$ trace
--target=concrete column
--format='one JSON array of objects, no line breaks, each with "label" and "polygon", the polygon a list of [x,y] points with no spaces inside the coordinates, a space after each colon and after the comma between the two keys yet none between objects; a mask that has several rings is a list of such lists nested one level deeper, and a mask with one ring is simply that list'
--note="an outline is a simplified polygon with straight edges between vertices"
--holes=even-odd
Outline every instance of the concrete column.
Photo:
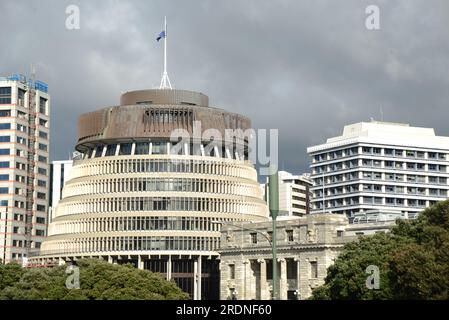
[{"label": "concrete column", "polygon": [[194,292],[193,298],[194,300],[198,300],[197,290],[197,285],[198,279],[197,281],[198,273],[198,263],[195,259],[194,264],[194,277],[193,281],[194,287],[193,294]]},{"label": "concrete column", "polygon": [[111,264],[113,263],[113,259],[112,256],[108,256],[108,263],[112,263]]},{"label": "concrete column", "polygon": [[283,258],[278,259],[278,260],[280,263],[280,284],[279,288],[280,292],[280,300],[287,300],[287,275],[286,260]]},{"label": "concrete column", "polygon": [[167,280],[171,280],[172,266],[172,264],[171,255],[168,256],[167,265]]},{"label": "concrete column", "polygon": [[301,282],[300,278],[301,280],[300,274],[301,276],[300,269],[300,261],[299,257],[298,257],[293,260],[296,262],[297,266],[296,286],[296,288],[298,291],[299,296],[301,297],[301,292],[300,288]]},{"label": "concrete column", "polygon": [[267,283],[266,264],[266,263],[265,259],[259,259],[258,261],[260,264],[260,280],[259,278],[260,284],[260,291],[259,296],[260,300],[270,300],[270,296]]},{"label": "concrete column", "polygon": [[201,296],[202,290],[202,259],[201,254],[198,258],[198,264],[197,268],[198,274],[198,296],[198,300],[201,300],[202,298],[202,294]]},{"label": "concrete column", "polygon": [[142,270],[144,269],[144,265],[141,255],[138,255],[138,262],[137,266],[138,264],[138,269]]}]

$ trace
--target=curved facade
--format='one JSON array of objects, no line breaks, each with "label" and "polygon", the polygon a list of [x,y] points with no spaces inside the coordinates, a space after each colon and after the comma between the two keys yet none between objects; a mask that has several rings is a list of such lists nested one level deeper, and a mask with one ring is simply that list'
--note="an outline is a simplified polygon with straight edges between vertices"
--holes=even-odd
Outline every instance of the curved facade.
[{"label": "curved facade", "polygon": [[[60,259],[73,260],[83,257],[99,257],[115,263],[132,262],[138,267],[162,273],[169,279],[173,279],[194,298],[218,298],[218,264],[215,260],[220,243],[220,222],[233,221],[266,221],[269,214],[258,183],[256,170],[247,159],[248,142],[244,135],[230,134],[227,129],[243,131],[251,127],[250,120],[240,115],[209,107],[207,96],[196,92],[158,89],[129,92],[122,95],[121,100],[122,105],[99,110],[81,116],[78,123],[79,137],[76,149],[83,154],[81,159],[75,160],[71,178],[64,187],[62,199],[57,206],[53,220],[49,227],[49,236],[42,246],[40,255],[33,259],[42,262]],[[182,129],[189,137],[184,136],[182,141],[170,138],[174,129]],[[204,133],[215,128],[222,138],[212,140]]]}]

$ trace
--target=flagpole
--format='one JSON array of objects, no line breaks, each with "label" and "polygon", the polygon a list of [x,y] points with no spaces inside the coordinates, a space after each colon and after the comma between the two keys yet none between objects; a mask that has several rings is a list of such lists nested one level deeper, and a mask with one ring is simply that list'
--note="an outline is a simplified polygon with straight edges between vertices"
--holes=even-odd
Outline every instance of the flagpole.
[{"label": "flagpole", "polygon": [[161,81],[160,88],[161,89],[172,89],[172,87],[168,76],[167,69],[167,24],[166,17],[164,17],[164,34],[163,38],[164,42],[164,69]]},{"label": "flagpole", "polygon": [[167,28],[166,15],[164,18],[164,30],[165,34],[164,43],[164,76],[168,75],[167,74],[167,35]]}]

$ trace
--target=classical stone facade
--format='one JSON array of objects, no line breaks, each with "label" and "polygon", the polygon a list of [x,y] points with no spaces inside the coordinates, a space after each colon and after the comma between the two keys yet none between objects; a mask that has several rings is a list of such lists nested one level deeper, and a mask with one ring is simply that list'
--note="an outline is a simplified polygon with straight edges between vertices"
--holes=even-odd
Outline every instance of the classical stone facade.
[{"label": "classical stone facade", "polygon": [[[349,224],[348,218],[343,215],[327,214],[313,214],[294,219],[277,221],[277,252],[279,276],[280,299],[307,299],[311,294],[313,289],[323,284],[328,268],[335,260],[345,243],[355,240],[361,234],[372,234],[376,232],[387,232],[395,222],[391,221],[377,222],[359,224]],[[223,228],[221,239],[220,258],[220,272],[221,276],[220,293],[220,299],[266,300],[271,299],[273,282],[272,277],[272,252],[270,243],[272,228],[272,222],[266,222],[229,225]]]}]

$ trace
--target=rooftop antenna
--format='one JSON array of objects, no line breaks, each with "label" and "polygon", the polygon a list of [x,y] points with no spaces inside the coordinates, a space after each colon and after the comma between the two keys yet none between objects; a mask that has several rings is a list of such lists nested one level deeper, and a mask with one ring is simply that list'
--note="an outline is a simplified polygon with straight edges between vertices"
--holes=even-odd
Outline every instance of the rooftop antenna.
[{"label": "rooftop antenna", "polygon": [[167,69],[167,24],[166,17],[164,17],[164,30],[160,33],[158,38],[157,39],[158,42],[161,38],[164,38],[164,69],[159,89],[172,89],[172,87],[168,76]]},{"label": "rooftop antenna", "polygon": [[34,63],[31,63],[30,66],[31,75],[30,76],[30,80],[34,83],[36,79],[36,67]]}]

